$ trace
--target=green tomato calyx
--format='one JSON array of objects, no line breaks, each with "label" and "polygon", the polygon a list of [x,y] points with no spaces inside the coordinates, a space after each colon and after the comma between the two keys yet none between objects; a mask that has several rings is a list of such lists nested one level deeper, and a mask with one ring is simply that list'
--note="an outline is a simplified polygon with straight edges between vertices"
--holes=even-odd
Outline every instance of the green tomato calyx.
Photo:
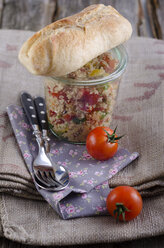
[{"label": "green tomato calyx", "polygon": [[114,215],[114,217],[115,215],[118,222],[119,220],[119,218],[122,214],[123,221],[127,221],[125,219],[125,213],[126,211],[129,212],[131,211],[126,207],[125,207],[123,203],[116,203],[116,209],[113,211]]},{"label": "green tomato calyx", "polygon": [[108,134],[110,133],[104,129],[104,130],[107,135],[107,142],[110,143],[108,142],[113,143],[115,143],[124,136],[124,135],[116,137],[116,135],[117,125],[112,134]]}]

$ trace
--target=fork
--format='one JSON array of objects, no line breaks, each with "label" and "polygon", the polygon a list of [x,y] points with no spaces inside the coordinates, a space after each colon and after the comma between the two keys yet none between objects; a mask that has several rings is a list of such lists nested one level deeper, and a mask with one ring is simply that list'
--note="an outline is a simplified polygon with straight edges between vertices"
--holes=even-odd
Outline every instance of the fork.
[{"label": "fork", "polygon": [[[55,164],[52,163],[49,151],[50,150],[48,140],[49,142],[48,134],[47,136],[48,129],[46,111],[45,103],[43,98],[39,97],[34,100],[33,99],[30,94],[29,94],[25,92],[21,94],[21,101],[27,117],[33,129],[33,134],[35,135],[37,143],[38,143],[39,150],[38,154],[34,160],[33,163],[33,167],[34,173],[39,182],[43,185],[48,188],[53,187],[53,191],[58,191],[63,189],[68,186],[69,180],[69,176],[68,172],[63,166]],[[40,130],[39,125],[40,125],[42,132]]]}]

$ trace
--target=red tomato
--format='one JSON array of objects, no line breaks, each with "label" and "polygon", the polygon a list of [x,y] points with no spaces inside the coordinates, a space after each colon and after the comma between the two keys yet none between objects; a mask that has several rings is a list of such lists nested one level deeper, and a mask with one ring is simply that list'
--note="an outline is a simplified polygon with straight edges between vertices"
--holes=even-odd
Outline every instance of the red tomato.
[{"label": "red tomato", "polygon": [[80,109],[87,112],[92,112],[93,110],[93,105],[96,105],[100,96],[98,94],[92,93],[92,95],[89,91],[85,90],[84,91],[82,96],[79,100],[80,104],[81,102]]},{"label": "red tomato", "polygon": [[64,122],[64,120],[60,118],[60,119],[55,120],[54,123],[57,125],[65,123]]},{"label": "red tomato", "polygon": [[57,114],[55,111],[51,110],[49,112],[50,117],[56,116]]},{"label": "red tomato", "polygon": [[121,137],[117,137],[116,133],[115,135],[116,128],[114,131],[111,129],[107,127],[97,127],[91,131],[88,135],[86,141],[86,147],[89,154],[94,158],[98,160],[106,160],[112,157],[113,157],[116,152],[118,147],[118,143],[117,142],[122,136]]},{"label": "red tomato", "polygon": [[119,186],[115,188],[109,193],[109,194],[106,201],[106,205],[108,210],[110,214],[116,218],[117,220],[121,220],[128,221],[133,219],[137,217],[140,213],[142,209],[143,201],[142,203],[142,198],[138,191],[132,187],[128,186]]},{"label": "red tomato", "polygon": [[72,120],[73,118],[73,116],[68,114],[66,114],[63,116],[64,120],[66,120],[68,122]]}]

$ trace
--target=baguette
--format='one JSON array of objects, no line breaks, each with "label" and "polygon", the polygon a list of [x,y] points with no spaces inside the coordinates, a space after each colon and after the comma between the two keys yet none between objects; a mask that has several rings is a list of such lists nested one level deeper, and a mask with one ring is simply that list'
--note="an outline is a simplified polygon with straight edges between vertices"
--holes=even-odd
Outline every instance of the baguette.
[{"label": "baguette", "polygon": [[19,60],[32,74],[48,76],[62,76],[77,70],[94,58],[126,41],[131,37],[132,29],[130,22],[116,11],[113,7],[100,4],[94,4],[96,5],[91,5],[79,13],[74,15],[57,21],[47,26],[36,33],[24,43],[19,53]]}]

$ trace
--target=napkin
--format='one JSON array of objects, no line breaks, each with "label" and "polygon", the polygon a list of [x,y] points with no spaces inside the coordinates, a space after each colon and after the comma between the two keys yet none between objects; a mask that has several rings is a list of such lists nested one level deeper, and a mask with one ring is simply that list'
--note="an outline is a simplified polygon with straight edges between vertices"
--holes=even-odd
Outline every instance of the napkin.
[{"label": "napkin", "polygon": [[[69,172],[70,182],[67,188],[58,192],[50,192],[40,188],[35,184],[38,191],[63,219],[75,218],[78,217],[107,214],[106,205],[106,198],[109,192],[108,180],[114,176],[118,172],[134,160],[140,155],[136,152],[131,153],[121,147],[117,152],[114,157],[106,161],[98,161],[94,159],[87,153],[85,145],[75,145],[62,142],[51,136],[50,141],[51,150],[50,155],[52,160],[55,164],[64,166]],[[20,106],[12,105],[7,108],[8,114],[15,136],[24,159],[35,183],[33,168],[32,167],[33,161],[37,155],[38,151],[38,146],[27,118]]]}]

